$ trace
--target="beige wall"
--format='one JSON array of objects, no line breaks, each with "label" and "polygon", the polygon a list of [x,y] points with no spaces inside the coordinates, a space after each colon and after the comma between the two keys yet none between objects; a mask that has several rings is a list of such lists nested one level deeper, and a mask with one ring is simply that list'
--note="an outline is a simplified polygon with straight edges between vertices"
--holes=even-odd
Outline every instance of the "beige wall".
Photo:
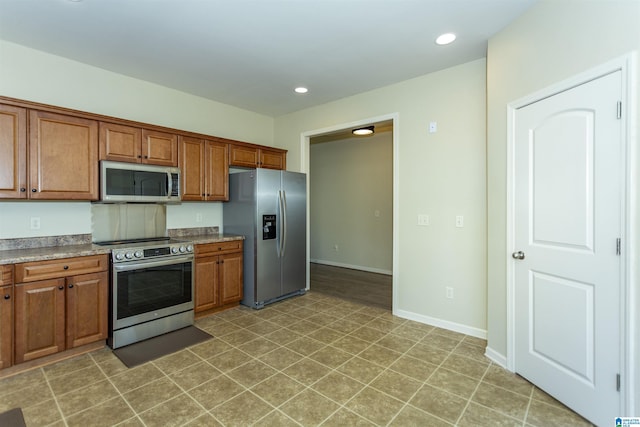
[{"label": "beige wall", "polygon": [[[0,95],[164,126],[266,145],[273,145],[273,130],[274,120],[270,117],[244,110],[94,67],[0,40]],[[0,238],[6,238],[91,233],[90,207],[88,203],[14,202],[0,202]],[[222,209],[220,203],[183,203],[183,205],[167,207],[167,225],[172,228],[210,226],[222,226]],[[41,230],[29,230],[30,216],[41,217]],[[196,213],[202,213],[203,222],[196,222]]]},{"label": "beige wall", "polygon": [[388,131],[365,137],[356,137],[311,145],[309,177],[310,187],[310,258],[316,262],[382,273],[391,274],[392,266],[392,133]]},{"label": "beige wall", "polygon": [[[395,126],[399,190],[394,213],[398,223],[395,267],[397,297],[395,302],[398,314],[418,320],[434,323],[482,336],[486,328],[486,270],[485,117],[485,59],[472,62],[320,106],[277,118],[275,128],[275,140],[289,151],[288,165],[291,170],[302,170],[301,134],[396,113],[399,117]],[[417,216],[420,212],[431,216],[430,227],[417,227]],[[455,228],[455,215],[465,215],[465,228]],[[437,121],[438,133],[429,134],[428,128],[431,121]],[[454,288],[454,299],[445,299],[445,289],[449,286]]]},{"label": "beige wall", "polygon": [[[506,251],[506,184],[507,104],[534,92],[640,48],[640,2],[634,0],[588,1],[540,1],[517,20],[489,41],[487,63],[487,84],[488,102],[487,113],[488,253],[488,344],[491,350],[506,357],[506,264],[510,259]],[[632,267],[632,281],[629,285],[638,293],[637,271],[639,239],[637,232],[631,232],[633,240],[630,244]],[[634,197],[630,202],[635,213],[629,223],[638,231],[640,223],[637,213],[637,201]],[[637,194],[637,180],[638,160],[635,156],[632,184],[633,194]],[[629,142],[633,154],[639,142],[636,133]],[[640,357],[628,363],[632,366],[640,366]],[[640,375],[636,375],[636,389],[640,391]],[[636,343],[640,343],[640,331],[636,330]],[[634,319],[626,326],[637,325],[638,320]],[[638,108],[632,104],[627,104],[627,108]],[[640,393],[636,404],[640,409]]]}]

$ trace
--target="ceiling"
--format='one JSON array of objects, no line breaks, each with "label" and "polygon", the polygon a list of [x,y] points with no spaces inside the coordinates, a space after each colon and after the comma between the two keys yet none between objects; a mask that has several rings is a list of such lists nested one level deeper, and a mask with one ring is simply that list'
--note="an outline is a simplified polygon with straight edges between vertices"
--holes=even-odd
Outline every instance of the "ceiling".
[{"label": "ceiling", "polygon": [[[488,39],[529,8],[537,0],[81,0],[0,0],[0,38],[5,40],[119,73],[248,110],[274,117],[346,97],[484,57]],[[438,46],[433,41],[443,32],[455,32],[459,38],[450,46]],[[304,95],[293,93],[296,86],[306,86],[310,91]]]}]

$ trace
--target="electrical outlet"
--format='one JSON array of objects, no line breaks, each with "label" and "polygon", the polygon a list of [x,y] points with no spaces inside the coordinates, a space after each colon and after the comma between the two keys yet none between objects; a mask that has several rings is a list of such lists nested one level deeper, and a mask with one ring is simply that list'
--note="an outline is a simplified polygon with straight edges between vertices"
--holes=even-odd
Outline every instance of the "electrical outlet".
[{"label": "electrical outlet", "polygon": [[429,215],[423,214],[419,214],[417,218],[417,224],[420,226],[429,226],[430,224],[430,219]]},{"label": "electrical outlet", "polygon": [[203,218],[202,213],[196,213],[196,222],[202,222]]},{"label": "electrical outlet", "polygon": [[41,228],[41,224],[40,217],[31,217],[30,220],[30,229],[33,230],[38,230]]},{"label": "electrical outlet", "polygon": [[376,209],[375,211],[374,209],[374,217],[380,217],[380,211]]},{"label": "electrical outlet", "polygon": [[452,299],[454,298],[454,294],[453,289],[452,287],[446,287],[446,298],[448,299]]},{"label": "electrical outlet", "polygon": [[339,247],[336,243],[334,246],[334,251],[337,252],[339,251]]},{"label": "electrical outlet", "polygon": [[455,219],[455,223],[456,227],[460,228],[464,227],[464,216],[460,215],[457,215]]}]

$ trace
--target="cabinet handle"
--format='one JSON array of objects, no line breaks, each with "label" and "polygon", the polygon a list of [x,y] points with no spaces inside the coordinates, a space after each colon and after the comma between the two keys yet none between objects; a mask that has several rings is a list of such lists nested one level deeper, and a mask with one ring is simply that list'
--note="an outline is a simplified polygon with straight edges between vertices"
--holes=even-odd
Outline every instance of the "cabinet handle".
[{"label": "cabinet handle", "polygon": [[68,286],[70,289],[74,287],[74,285],[73,284],[69,284],[69,286]]},{"label": "cabinet handle", "polygon": [[224,264],[224,260],[221,260],[220,263],[223,264]]},{"label": "cabinet handle", "polygon": [[60,290],[64,290],[64,286],[59,286],[58,289]]},{"label": "cabinet handle", "polygon": [[5,296],[4,294],[4,299],[7,300],[8,300],[12,297],[11,296],[10,294],[6,294]]},{"label": "cabinet handle", "polygon": [[146,155],[143,157],[146,159],[148,159],[148,156]]},{"label": "cabinet handle", "polygon": [[31,190],[33,193],[37,192],[37,189],[36,188],[32,188]]},{"label": "cabinet handle", "polygon": [[64,265],[63,268],[64,270],[68,270],[69,266],[68,268],[68,265]]},{"label": "cabinet handle", "polygon": [[20,188],[20,192],[26,192],[26,188]]},{"label": "cabinet handle", "polygon": [[142,156],[140,155],[138,155],[137,158],[142,158]]}]

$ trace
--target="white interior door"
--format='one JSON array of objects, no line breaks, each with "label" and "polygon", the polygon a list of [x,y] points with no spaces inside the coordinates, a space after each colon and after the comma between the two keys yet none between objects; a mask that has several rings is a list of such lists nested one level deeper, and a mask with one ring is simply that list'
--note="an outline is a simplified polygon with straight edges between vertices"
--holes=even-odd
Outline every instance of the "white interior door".
[{"label": "white interior door", "polygon": [[621,262],[616,247],[622,232],[623,162],[621,123],[617,116],[618,103],[621,98],[621,72],[618,71],[523,107],[515,111],[514,142],[514,274],[515,368],[517,372],[597,425],[610,425],[621,412],[617,381],[621,363]]}]

